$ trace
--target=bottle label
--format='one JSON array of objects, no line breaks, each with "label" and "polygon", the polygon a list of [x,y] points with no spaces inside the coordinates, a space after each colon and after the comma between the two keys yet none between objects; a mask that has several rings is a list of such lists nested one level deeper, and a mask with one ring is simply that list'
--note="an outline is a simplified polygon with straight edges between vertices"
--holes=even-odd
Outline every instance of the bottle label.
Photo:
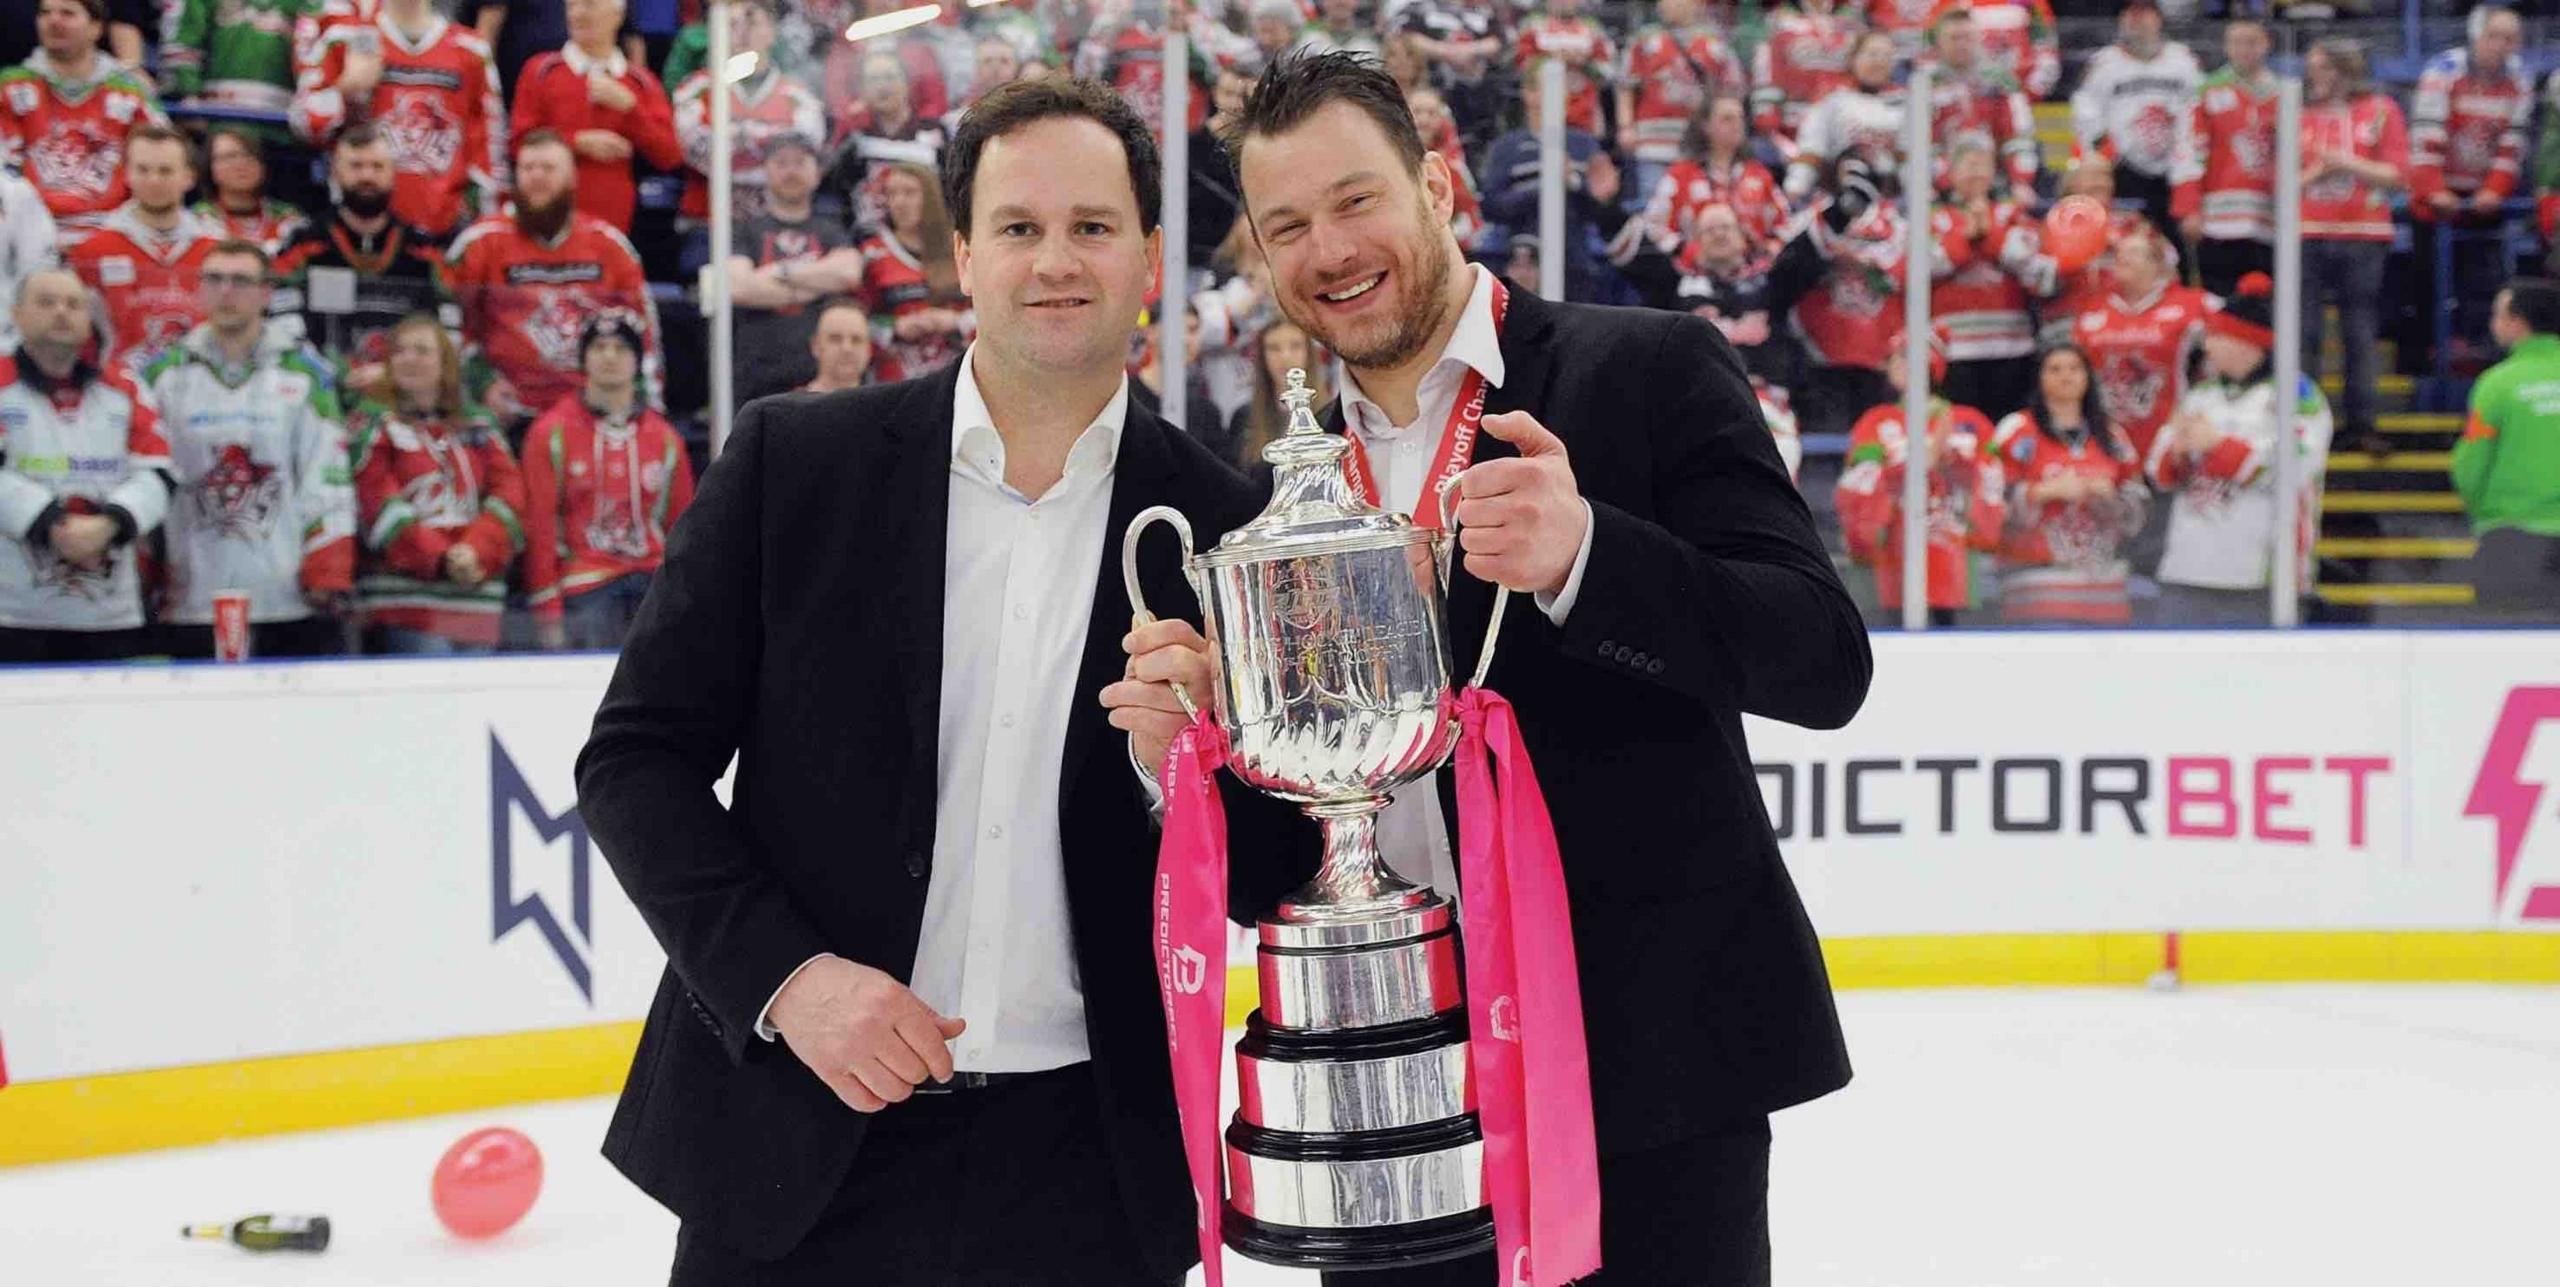
[{"label": "bottle label", "polygon": [[311,1216],[280,1216],[271,1218],[266,1223],[266,1228],[269,1232],[279,1234],[299,1234],[309,1232],[311,1227]]}]

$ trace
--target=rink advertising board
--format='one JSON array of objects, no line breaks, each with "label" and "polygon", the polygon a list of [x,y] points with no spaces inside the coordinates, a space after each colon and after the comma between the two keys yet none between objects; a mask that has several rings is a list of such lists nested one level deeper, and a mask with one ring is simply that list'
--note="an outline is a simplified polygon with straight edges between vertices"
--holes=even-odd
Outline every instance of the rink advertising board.
[{"label": "rink advertising board", "polygon": [[[21,786],[0,820],[0,1038],[10,1083],[0,1093],[0,1164],[611,1089],[618,1084],[663,959],[576,815],[572,765],[611,667],[596,657],[0,672],[0,717],[21,734],[0,739],[0,775]],[[1880,636],[1875,693],[1851,729],[1821,733],[1752,722],[1759,785],[1842,985],[2139,981],[2161,966],[2165,931],[2181,931],[2190,978],[2559,978],[2560,916],[2560,641],[2547,633]],[[1238,1008],[1250,1003],[1250,935],[1234,942]]]}]

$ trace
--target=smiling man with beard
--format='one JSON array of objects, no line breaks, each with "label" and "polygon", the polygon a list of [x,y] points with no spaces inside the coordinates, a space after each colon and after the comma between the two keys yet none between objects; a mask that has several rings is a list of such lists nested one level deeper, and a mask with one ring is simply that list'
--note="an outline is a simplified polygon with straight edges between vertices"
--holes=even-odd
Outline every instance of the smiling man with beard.
[{"label": "smiling man with beard", "polygon": [[[1430,513],[1431,480],[1455,475],[1464,571],[1448,593],[1452,655],[1477,655],[1497,584],[1534,599],[1534,610],[1508,612],[1487,686],[1511,700],[1544,788],[1563,861],[1582,989],[1604,1207],[1601,1284],[1766,1284],[1769,1112],[1836,1090],[1850,1074],[1816,938],[1778,854],[1741,730],[1744,712],[1820,729],[1843,725],[1863,703],[1872,665],[1862,625],[1777,454],[1735,351],[1708,321],[1688,314],[1544,302],[1466,264],[1448,225],[1453,187],[1444,159],[1424,147],[1397,87],[1381,70],[1347,55],[1285,58],[1261,80],[1228,138],[1280,308],[1343,361],[1342,399],[1325,418],[1351,434],[1372,498],[1394,511]],[[1401,872],[1455,895],[1452,778],[1402,792],[1379,820],[1380,847]],[[1490,1254],[1417,1270],[1361,1274],[1361,1287],[1494,1280]],[[1467,434],[1466,406],[1479,397],[1482,435]]]}]

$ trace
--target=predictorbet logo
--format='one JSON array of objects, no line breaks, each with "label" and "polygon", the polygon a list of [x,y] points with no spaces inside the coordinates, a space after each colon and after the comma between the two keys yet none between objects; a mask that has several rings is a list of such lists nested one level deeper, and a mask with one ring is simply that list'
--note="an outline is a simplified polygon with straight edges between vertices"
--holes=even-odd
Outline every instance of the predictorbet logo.
[{"label": "predictorbet logo", "polygon": [[[582,996],[592,1005],[592,844],[574,803],[555,815],[546,807],[493,731],[489,739],[492,943],[503,940],[520,926],[530,925],[546,943]],[[557,908],[543,898],[538,881],[524,896],[517,897],[513,818],[521,814],[544,852],[568,838],[569,925],[564,927]]]},{"label": "predictorbet logo", "polygon": [[[2534,732],[2548,722],[2560,726],[2560,687],[2519,686],[2509,692],[2491,736],[2464,809],[2464,816],[2491,819],[2495,824],[2496,866],[2493,906],[2502,913],[2508,906],[2525,845],[2540,817],[2548,783],[2526,763]],[[2560,885],[2533,885],[2522,894],[2519,918],[2524,921],[2560,922]]]}]

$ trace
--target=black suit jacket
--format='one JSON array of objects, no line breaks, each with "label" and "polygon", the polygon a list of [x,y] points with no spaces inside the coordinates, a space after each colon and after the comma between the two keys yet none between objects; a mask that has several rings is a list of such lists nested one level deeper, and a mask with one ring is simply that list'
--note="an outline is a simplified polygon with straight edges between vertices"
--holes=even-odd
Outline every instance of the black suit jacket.
[{"label": "black suit jacket", "polygon": [[[1584,579],[1562,629],[1520,594],[1507,613],[1487,686],[1513,702],[1556,828],[1574,923],[1600,1147],[1605,1154],[1655,1146],[1815,1097],[1846,1084],[1850,1071],[1818,944],[1780,856],[1754,777],[1739,718],[1744,712],[1821,729],[1843,725],[1862,703],[1873,667],[1864,628],[1775,449],[1737,356],[1713,326],[1689,314],[1551,303],[1515,290],[1501,339],[1506,380],[1488,394],[1486,412],[1528,411],[1561,439],[1595,522]],[[1454,664],[1471,672],[1493,605],[1490,585],[1460,573],[1448,599]],[[1482,435],[1478,461],[1517,454],[1507,443]],[[1456,819],[1453,774],[1440,774],[1445,818]]]},{"label": "black suit jacket", "polygon": [[[909,979],[934,850],[938,708],[955,367],[915,382],[752,403],[672,538],[666,562],[629,638],[577,768],[581,811],[607,861],[670,958],[604,1146],[610,1160],[679,1216],[757,1258],[779,1257],[806,1236],[860,1148],[868,1118],[846,1107],[781,1044],[758,1040],[752,1026],[778,985],[809,956],[828,951]],[[1121,532],[1143,506],[1173,504],[1206,536],[1239,524],[1260,508],[1252,487],[1188,438],[1132,405],[1118,453],[1105,546],[1061,767],[1061,820],[1070,917],[1104,1122],[1140,1246],[1167,1273],[1197,1258],[1150,946],[1155,834],[1121,734],[1108,727],[1097,693],[1121,674],[1131,611],[1120,577]],[[1313,830],[1275,802],[1231,789],[1238,909],[1267,909],[1312,862]],[[1158,533],[1142,566],[1151,608],[1198,618],[1171,538]],[[736,754],[733,803],[722,809],[711,788]]]}]

